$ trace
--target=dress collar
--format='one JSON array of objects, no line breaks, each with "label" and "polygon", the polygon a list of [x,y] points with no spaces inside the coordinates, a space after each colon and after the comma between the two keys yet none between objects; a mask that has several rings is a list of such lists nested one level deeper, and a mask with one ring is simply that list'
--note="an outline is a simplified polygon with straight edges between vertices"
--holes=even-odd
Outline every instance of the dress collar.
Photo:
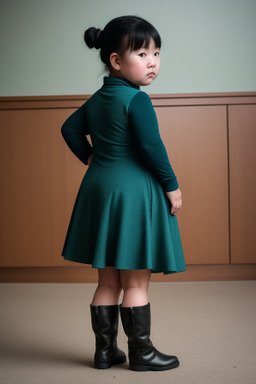
[{"label": "dress collar", "polygon": [[131,82],[125,79],[124,79],[117,77],[104,77],[103,81],[104,85],[105,86],[120,85],[124,85],[132,87],[136,89],[140,89],[141,88],[137,86]]}]

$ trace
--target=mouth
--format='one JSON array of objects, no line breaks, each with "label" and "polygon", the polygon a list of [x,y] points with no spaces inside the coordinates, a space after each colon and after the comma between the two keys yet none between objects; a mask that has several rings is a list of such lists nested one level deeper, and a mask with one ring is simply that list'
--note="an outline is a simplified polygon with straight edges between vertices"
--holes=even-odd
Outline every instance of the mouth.
[{"label": "mouth", "polygon": [[155,76],[155,72],[150,72],[148,75],[148,77],[154,77]]}]

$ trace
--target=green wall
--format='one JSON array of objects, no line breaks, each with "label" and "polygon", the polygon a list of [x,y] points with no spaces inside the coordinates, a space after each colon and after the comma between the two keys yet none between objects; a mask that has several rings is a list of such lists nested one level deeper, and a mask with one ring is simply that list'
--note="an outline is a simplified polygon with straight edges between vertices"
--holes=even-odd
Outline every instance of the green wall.
[{"label": "green wall", "polygon": [[162,69],[158,78],[146,91],[150,93],[174,93],[256,91],[256,0],[99,0],[0,0],[0,31],[1,35],[0,86],[0,96],[87,94],[94,92],[101,85],[104,69],[100,61],[98,51],[88,49],[83,42],[83,31],[90,26],[102,27],[114,17],[126,14],[133,14],[141,16],[152,22],[160,32],[163,41],[162,54]]}]

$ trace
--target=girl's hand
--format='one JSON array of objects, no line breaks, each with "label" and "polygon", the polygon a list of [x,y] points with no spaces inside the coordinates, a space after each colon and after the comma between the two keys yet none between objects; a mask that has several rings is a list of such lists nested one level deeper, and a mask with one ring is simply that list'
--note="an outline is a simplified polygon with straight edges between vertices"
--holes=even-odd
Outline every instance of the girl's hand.
[{"label": "girl's hand", "polygon": [[171,204],[171,213],[172,215],[176,215],[177,214],[179,209],[181,208],[182,204],[181,192],[180,189],[177,189],[177,190],[170,192],[166,192],[166,194]]},{"label": "girl's hand", "polygon": [[93,152],[89,157],[87,161],[88,165],[89,166],[91,162],[93,157]]}]

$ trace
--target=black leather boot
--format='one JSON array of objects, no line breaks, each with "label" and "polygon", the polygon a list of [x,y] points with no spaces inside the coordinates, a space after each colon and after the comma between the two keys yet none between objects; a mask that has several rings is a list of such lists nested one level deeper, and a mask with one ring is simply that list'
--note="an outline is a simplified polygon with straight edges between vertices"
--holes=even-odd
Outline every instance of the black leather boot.
[{"label": "black leather boot", "polygon": [[120,306],[122,324],[125,332],[128,338],[129,364],[131,370],[140,371],[159,371],[168,370],[179,366],[179,362],[176,356],[171,356],[163,354],[154,347],[150,339],[150,305],[149,302],[146,306],[134,307],[129,308]]},{"label": "black leather boot", "polygon": [[117,340],[119,309],[118,305],[102,306],[94,306],[90,306],[91,313],[91,317],[92,327],[95,334],[96,342],[96,349],[94,359],[94,367],[98,369],[105,369],[109,368],[113,365],[117,364],[121,364],[126,361],[126,357],[124,353],[117,346]]}]

